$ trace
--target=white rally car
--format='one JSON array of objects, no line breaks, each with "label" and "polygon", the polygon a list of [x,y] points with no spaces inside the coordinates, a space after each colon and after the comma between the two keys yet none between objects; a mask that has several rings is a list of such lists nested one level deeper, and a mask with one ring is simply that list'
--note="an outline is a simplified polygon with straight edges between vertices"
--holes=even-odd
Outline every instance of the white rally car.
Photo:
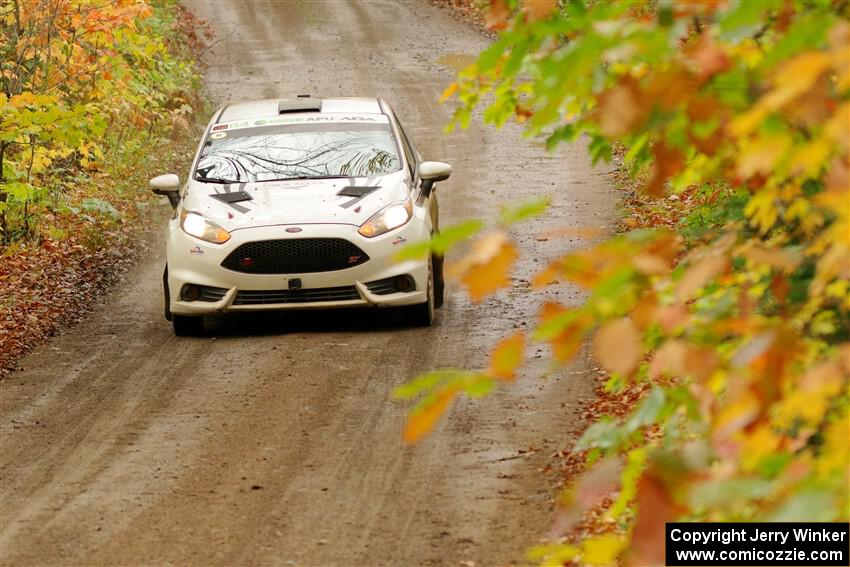
[{"label": "white rally car", "polygon": [[452,167],[445,163],[422,161],[386,101],[372,98],[316,98],[301,96],[228,105],[216,112],[206,130],[185,184],[174,174],[161,175],[149,181],[154,193],[167,196],[175,210],[167,231],[167,263],[164,275],[165,312],[177,335],[195,335],[203,332],[203,316],[221,312],[365,306],[405,308],[413,324],[430,325],[443,297],[442,258],[435,256],[418,260],[397,261],[396,254],[402,245],[428,239],[438,228],[438,209],[433,183],[449,178]]}]

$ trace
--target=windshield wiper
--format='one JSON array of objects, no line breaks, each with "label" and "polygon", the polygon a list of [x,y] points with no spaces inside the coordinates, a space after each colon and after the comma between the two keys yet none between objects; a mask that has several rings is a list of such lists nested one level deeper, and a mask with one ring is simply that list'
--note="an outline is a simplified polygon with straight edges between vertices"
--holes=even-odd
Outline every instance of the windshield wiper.
[{"label": "windshield wiper", "polygon": [[195,176],[195,180],[205,183],[226,184],[240,183],[240,181],[226,180],[228,179],[213,178],[201,177]]},{"label": "windshield wiper", "polygon": [[265,182],[286,181],[295,180],[309,180],[332,179],[347,179],[352,176],[344,175],[330,175],[326,176],[300,176],[280,178],[259,180],[257,181],[258,183]]}]

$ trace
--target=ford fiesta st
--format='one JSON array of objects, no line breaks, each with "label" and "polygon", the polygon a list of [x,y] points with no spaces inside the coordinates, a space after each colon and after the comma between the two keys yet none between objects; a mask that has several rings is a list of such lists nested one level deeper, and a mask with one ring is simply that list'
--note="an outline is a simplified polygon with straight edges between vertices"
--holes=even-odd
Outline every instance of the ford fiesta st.
[{"label": "ford fiesta st", "polygon": [[167,263],[163,278],[166,316],[178,336],[203,333],[203,316],[232,311],[245,311],[366,306],[403,308],[413,324],[430,325],[444,295],[441,257],[397,261],[396,254],[402,245],[428,239],[438,229],[438,207],[433,185],[451,176],[451,165],[421,159],[389,105],[379,98],[317,98],[301,96],[229,105],[217,111],[207,127],[185,184],[174,174],[161,175],[149,181],[154,193],[167,196],[175,211],[167,230]]}]

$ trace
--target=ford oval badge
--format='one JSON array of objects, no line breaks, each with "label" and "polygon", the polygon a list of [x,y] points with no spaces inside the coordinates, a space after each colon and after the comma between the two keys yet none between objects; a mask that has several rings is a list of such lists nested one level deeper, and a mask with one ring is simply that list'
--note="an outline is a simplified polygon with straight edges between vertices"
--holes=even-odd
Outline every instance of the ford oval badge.
[{"label": "ford oval badge", "polygon": [[302,231],[302,229],[298,227],[289,227],[284,230],[288,233],[297,233]]}]

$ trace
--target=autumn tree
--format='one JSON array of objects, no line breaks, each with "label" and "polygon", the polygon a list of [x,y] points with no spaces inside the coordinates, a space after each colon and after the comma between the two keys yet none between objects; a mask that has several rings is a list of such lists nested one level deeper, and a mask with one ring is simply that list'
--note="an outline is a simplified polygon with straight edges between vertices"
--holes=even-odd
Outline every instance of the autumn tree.
[{"label": "autumn tree", "polygon": [[[177,57],[167,42],[173,11],[154,8],[173,5],[174,0],[115,0],[107,2],[92,0],[0,0],[0,154],[0,240],[3,244],[32,235],[40,214],[61,206],[61,196],[69,177],[76,171],[96,169],[109,148],[137,151],[139,138],[127,132],[133,129],[150,134],[156,124],[169,124],[176,113],[190,114],[196,75],[193,64]],[[86,205],[95,211],[111,209],[101,198]]]}]

